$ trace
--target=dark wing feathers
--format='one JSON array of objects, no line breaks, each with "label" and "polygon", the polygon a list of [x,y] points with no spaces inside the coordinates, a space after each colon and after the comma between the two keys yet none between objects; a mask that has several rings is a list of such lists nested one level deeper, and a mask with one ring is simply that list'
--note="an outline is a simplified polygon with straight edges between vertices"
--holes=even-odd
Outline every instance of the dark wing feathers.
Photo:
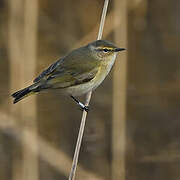
[{"label": "dark wing feathers", "polygon": [[53,72],[54,72],[54,70],[58,67],[61,62],[61,60],[59,60],[49,66],[47,69],[42,72],[39,76],[35,78],[33,82],[35,83],[38,82],[49,75]]},{"label": "dark wing feathers", "polygon": [[50,75],[48,76],[47,80],[47,84],[52,85],[52,88],[63,88],[71,86],[76,85],[87,82],[94,78],[98,70],[99,69],[95,68],[87,72],[81,72],[77,73],[75,69],[71,69],[70,71],[67,70],[60,73],[59,71],[55,71]]},{"label": "dark wing feathers", "polygon": [[75,50],[76,51],[73,51],[68,55],[57,61],[55,63],[51,65],[38,76],[34,81],[35,82],[44,82],[54,87],[56,86],[62,88],[71,86],[83,83],[83,82],[87,82],[94,78],[98,70],[98,66],[97,64],[98,62],[91,57],[87,56],[85,58],[82,54],[84,53],[79,54],[79,51]]}]

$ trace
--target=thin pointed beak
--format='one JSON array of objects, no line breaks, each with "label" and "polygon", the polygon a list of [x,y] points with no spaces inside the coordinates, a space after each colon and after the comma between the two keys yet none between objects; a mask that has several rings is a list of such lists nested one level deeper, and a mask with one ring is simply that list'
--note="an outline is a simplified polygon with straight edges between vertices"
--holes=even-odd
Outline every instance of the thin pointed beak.
[{"label": "thin pointed beak", "polygon": [[122,51],[127,49],[124,48],[117,48],[113,51],[117,52]]}]

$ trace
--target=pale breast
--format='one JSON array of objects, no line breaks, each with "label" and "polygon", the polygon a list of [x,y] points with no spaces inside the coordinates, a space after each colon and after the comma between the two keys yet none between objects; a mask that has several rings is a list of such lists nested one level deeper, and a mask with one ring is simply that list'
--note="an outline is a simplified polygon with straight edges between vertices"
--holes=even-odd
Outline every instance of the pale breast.
[{"label": "pale breast", "polygon": [[69,94],[75,96],[80,96],[87,93],[88,92],[97,88],[103,81],[110,71],[114,63],[116,58],[116,53],[111,60],[103,64],[102,65],[95,77],[90,81],[86,83],[70,87],[66,88],[65,91]]}]

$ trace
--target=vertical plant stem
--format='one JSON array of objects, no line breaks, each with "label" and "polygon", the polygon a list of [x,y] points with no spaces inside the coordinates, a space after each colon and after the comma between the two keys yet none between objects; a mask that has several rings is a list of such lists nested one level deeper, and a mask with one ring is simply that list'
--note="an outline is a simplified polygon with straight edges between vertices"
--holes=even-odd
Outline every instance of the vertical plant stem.
[{"label": "vertical plant stem", "polygon": [[[71,169],[69,177],[69,180],[74,180],[77,167],[79,154],[82,140],[83,135],[84,131],[85,124],[86,122],[87,113],[84,109],[82,116],[81,123],[80,127],[77,141],[74,155]],[[109,2],[109,0],[105,0],[102,14],[101,19],[99,30],[99,31],[97,39],[98,40],[102,38],[103,30],[105,22],[106,14],[107,14],[107,10]],[[91,90],[88,94],[87,92],[86,98],[85,105],[88,106],[92,95],[92,91]]]},{"label": "vertical plant stem", "polygon": [[[126,114],[127,110],[126,108],[127,96],[126,92],[127,92],[127,59],[128,54],[127,52],[125,53],[120,53],[117,58],[115,68],[114,66],[113,79],[113,95],[112,128],[112,175],[111,180],[115,180],[119,179],[124,180],[126,179],[126,124]],[[115,26],[118,22],[119,24],[115,29],[115,43],[120,45],[126,48],[127,46],[128,41],[127,36],[127,1],[125,0],[115,0],[114,3],[114,22]],[[121,70],[119,72],[119,68],[120,66]]]},{"label": "vertical plant stem", "polygon": [[109,4],[109,0],[105,0],[102,14],[101,19],[99,30],[97,40],[101,39],[102,37],[104,26],[107,12],[108,4]]},{"label": "vertical plant stem", "polygon": [[[21,85],[22,79],[23,77],[21,65],[22,53],[22,48],[21,43],[22,45],[22,40],[18,34],[22,34],[23,30],[23,21],[21,17],[23,17],[23,13],[22,0],[18,0],[14,1],[15,0],[10,0],[8,1],[7,1],[9,6],[8,7],[9,16],[8,23],[8,50],[10,74],[9,73],[10,87],[10,94],[15,90],[13,89],[18,89]],[[22,166],[20,158],[20,149],[18,145],[13,145],[12,166],[12,180],[22,180]],[[13,114],[13,116],[18,117],[14,122],[15,122],[20,125],[21,121],[21,104],[14,107],[12,103],[10,105],[10,114]],[[18,76],[18,80],[17,82],[17,78]]]},{"label": "vertical plant stem", "polygon": [[[8,9],[9,15],[9,29],[8,46],[10,66],[10,80],[11,90],[10,94],[16,89],[23,86],[27,81],[27,80],[31,79],[34,74],[36,66],[36,46],[37,42],[38,10],[38,0],[8,0],[9,5]],[[38,158],[36,154],[32,153],[27,145],[26,141],[29,142],[31,141],[34,142],[33,146],[34,150],[38,148],[37,136],[36,113],[36,106],[35,97],[32,97],[31,100],[23,102],[15,106],[11,104],[10,112],[13,116],[18,118],[14,120],[21,128],[22,136],[21,138],[23,139],[21,145],[18,144],[13,146],[13,168],[12,179],[15,180],[31,180],[29,179],[37,180],[39,179],[38,170]],[[33,130],[33,134],[30,138],[27,132],[27,127],[31,127],[32,132]],[[25,123],[26,129],[22,128]]]},{"label": "vertical plant stem", "polygon": [[[37,107],[36,98],[35,96],[33,97],[27,101],[22,102],[21,112],[22,120],[23,125],[24,123],[23,134],[23,138],[24,138],[22,143],[23,147],[22,158],[23,156],[22,168],[23,166],[23,179],[30,180],[39,180],[38,157],[36,153],[32,153],[31,151],[25,142],[29,140],[33,142],[34,150],[35,148],[37,153],[38,149],[38,143],[37,139],[38,133],[36,119],[37,121]],[[25,83],[34,76],[36,69],[37,52],[38,20],[38,5],[39,5],[37,0],[23,0],[24,6],[24,18],[23,41],[23,58],[21,62],[22,63],[23,73],[23,84],[27,84]],[[29,136],[28,130],[26,130],[30,127],[33,136]]]}]

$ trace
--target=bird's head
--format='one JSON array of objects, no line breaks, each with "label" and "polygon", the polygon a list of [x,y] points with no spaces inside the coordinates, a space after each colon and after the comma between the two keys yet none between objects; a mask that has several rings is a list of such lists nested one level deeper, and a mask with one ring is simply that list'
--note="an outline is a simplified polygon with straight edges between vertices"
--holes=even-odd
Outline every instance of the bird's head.
[{"label": "bird's head", "polygon": [[118,52],[125,50],[125,48],[119,48],[112,43],[106,40],[98,40],[93,42],[92,42],[87,45],[87,46],[90,51],[92,56],[93,56],[99,60],[109,60],[115,56],[116,56]]}]

